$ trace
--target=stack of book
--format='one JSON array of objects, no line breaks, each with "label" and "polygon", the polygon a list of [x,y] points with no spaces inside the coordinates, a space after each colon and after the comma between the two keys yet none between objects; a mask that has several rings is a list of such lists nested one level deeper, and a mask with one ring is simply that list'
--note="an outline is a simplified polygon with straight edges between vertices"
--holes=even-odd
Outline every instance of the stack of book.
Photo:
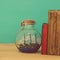
[{"label": "stack of book", "polygon": [[[51,10],[48,12],[48,34],[47,34],[48,39],[45,39],[46,42],[42,43],[42,52],[43,52],[43,54],[48,54],[48,55],[60,55],[60,10]],[[47,48],[44,50],[45,52],[43,52],[43,48]],[[46,46],[45,47],[43,47],[45,43],[46,43]],[[44,39],[42,39],[42,42],[44,41]],[[47,32],[47,30],[46,31]],[[42,36],[43,36],[43,35]],[[43,38],[44,38],[44,37]]]}]

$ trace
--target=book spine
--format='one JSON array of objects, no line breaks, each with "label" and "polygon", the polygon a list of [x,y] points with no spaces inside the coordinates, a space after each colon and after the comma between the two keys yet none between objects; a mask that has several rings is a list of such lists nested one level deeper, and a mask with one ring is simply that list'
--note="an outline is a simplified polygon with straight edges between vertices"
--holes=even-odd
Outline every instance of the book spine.
[{"label": "book spine", "polygon": [[55,55],[56,53],[56,47],[55,49],[56,43],[56,15],[57,17],[56,11],[52,10],[54,11],[50,10],[52,11],[49,11],[48,16],[49,19],[47,20],[49,21],[48,24],[48,41],[47,50],[47,54],[51,55]]},{"label": "book spine", "polygon": [[41,52],[42,54],[46,54],[47,52],[47,45],[48,33],[48,24],[46,23],[45,22],[42,26],[42,45]]},{"label": "book spine", "polygon": [[60,55],[60,10],[58,10],[57,13],[57,27],[56,38],[56,54],[59,55]]}]

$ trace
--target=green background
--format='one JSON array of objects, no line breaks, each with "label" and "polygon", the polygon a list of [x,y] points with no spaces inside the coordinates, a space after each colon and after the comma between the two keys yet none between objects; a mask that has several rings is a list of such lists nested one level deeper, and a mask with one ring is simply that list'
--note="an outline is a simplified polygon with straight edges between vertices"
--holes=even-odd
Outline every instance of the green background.
[{"label": "green background", "polygon": [[16,38],[16,34],[19,28],[20,28],[20,24],[23,20],[28,19],[32,19],[36,21],[35,29],[36,28],[41,34],[42,28],[42,23],[47,23],[48,21],[48,10],[55,10],[60,9],[60,0],[0,0],[0,43],[14,43]]}]

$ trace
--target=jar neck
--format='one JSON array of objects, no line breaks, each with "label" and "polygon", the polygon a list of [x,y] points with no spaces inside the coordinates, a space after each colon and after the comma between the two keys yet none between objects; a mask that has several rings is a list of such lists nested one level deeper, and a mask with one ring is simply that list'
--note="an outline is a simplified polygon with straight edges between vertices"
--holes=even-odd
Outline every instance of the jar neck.
[{"label": "jar neck", "polygon": [[34,25],[31,25],[25,24],[24,28],[27,29],[34,29]]}]

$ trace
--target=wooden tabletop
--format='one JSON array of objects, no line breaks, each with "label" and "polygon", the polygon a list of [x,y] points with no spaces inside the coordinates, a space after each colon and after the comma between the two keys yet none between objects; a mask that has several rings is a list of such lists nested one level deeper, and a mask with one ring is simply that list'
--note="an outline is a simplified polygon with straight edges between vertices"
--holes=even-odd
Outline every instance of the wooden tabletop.
[{"label": "wooden tabletop", "polygon": [[23,53],[19,52],[14,44],[0,44],[0,60],[60,60],[60,56],[56,56],[48,55],[41,55],[41,53],[40,52],[36,53]]}]

